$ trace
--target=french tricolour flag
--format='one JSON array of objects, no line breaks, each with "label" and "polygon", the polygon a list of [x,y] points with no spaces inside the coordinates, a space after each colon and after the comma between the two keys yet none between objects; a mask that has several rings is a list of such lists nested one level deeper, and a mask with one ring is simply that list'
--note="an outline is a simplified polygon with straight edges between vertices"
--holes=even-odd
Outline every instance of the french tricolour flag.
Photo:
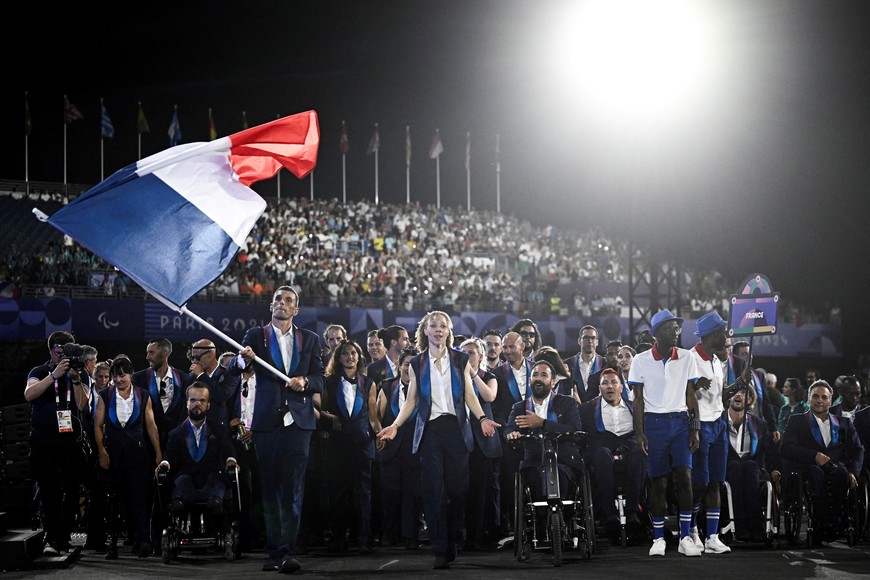
[{"label": "french tricolour flag", "polygon": [[182,305],[213,281],[227,268],[265,208],[267,203],[248,185],[274,176],[283,166],[301,179],[315,167],[319,144],[319,127],[316,112],[309,111],[283,118],[205,143],[189,143],[170,148],[120,170],[76,199],[47,219],[49,223],[116,267],[149,292],[167,299],[176,305]]}]

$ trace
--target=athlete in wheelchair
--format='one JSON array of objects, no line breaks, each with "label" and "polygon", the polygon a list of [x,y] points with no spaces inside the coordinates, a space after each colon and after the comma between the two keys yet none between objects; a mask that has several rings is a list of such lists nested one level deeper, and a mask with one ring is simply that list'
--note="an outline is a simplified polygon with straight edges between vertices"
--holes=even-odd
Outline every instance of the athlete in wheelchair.
[{"label": "athlete in wheelchair", "polygon": [[786,534],[790,542],[795,543],[798,539],[803,501],[806,505],[807,521],[807,545],[811,547],[814,543],[834,541],[845,535],[849,544],[854,544],[857,536],[858,514],[857,500],[858,480],[863,464],[864,448],[850,419],[829,414],[834,389],[825,381],[819,380],[810,385],[809,396],[810,411],[790,418],[782,442],[782,456],[789,472],[786,488]]},{"label": "athlete in wheelchair", "polygon": [[586,465],[592,472],[595,513],[604,525],[606,533],[626,548],[629,537],[638,537],[642,531],[642,526],[638,513],[647,470],[646,456],[637,444],[633,421],[633,406],[616,370],[611,368],[604,368],[600,376],[600,395],[580,406],[579,411],[582,426],[588,437],[588,444],[584,450],[583,455]]},{"label": "athlete in wheelchair", "polygon": [[590,558],[594,550],[594,516],[589,475],[584,468],[580,447],[585,443],[576,402],[570,397],[554,393],[556,372],[547,361],[537,361],[532,368],[530,380],[531,396],[514,404],[505,431],[506,441],[523,442],[523,457],[515,482],[514,551],[519,561],[527,560],[534,549],[551,549],[555,566],[561,566],[563,549],[578,547],[584,558]]},{"label": "athlete in wheelchair", "polygon": [[237,462],[232,456],[233,448],[226,427],[206,421],[210,405],[207,384],[197,381],[187,387],[188,418],[170,432],[163,458],[156,471],[159,498],[165,497],[167,487],[171,487],[168,504],[169,524],[162,532],[161,545],[163,562],[168,563],[177,556],[181,548],[197,549],[210,547],[223,550],[227,559],[235,559],[239,556],[238,491]]},{"label": "athlete in wheelchair", "polygon": [[736,537],[738,541],[765,543],[769,548],[778,546],[779,502],[774,485],[765,467],[766,455],[774,450],[773,441],[765,420],[750,413],[756,399],[755,389],[740,388],[731,397],[723,414],[727,422],[729,437],[728,459],[722,503],[723,507],[720,534],[727,542]]}]

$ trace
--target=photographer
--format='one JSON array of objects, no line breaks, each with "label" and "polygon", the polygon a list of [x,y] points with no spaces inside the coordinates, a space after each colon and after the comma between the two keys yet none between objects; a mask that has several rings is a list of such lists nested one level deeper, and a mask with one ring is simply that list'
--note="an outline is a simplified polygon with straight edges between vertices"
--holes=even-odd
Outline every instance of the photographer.
[{"label": "photographer", "polygon": [[76,345],[74,337],[69,332],[57,331],[51,334],[47,342],[51,358],[45,363],[32,369],[29,374],[24,392],[24,399],[31,404],[30,462],[42,505],[46,544],[42,553],[49,556],[56,556],[70,549],[70,537],[75,525],[79,502],[79,487],[86,464],[85,444],[87,437],[82,433],[81,410],[86,408],[87,396],[82,380],[84,361],[80,345]]}]

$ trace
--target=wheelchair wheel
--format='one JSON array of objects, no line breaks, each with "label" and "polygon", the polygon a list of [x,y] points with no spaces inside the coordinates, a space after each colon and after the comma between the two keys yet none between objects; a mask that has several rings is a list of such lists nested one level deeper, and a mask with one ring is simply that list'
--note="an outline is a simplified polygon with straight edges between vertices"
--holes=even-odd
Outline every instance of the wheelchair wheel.
[{"label": "wheelchair wheel", "polygon": [[177,558],[178,552],[178,543],[177,532],[174,528],[170,527],[163,530],[161,541],[161,556],[164,564],[169,564],[173,559]]},{"label": "wheelchair wheel", "polygon": [[850,547],[856,545],[858,538],[859,504],[859,499],[858,495],[860,490],[860,485],[859,488],[854,490],[850,488],[847,493],[844,508],[847,513],[845,514],[846,526],[845,532],[847,544]]},{"label": "wheelchair wheel", "polygon": [[[531,531],[529,527],[527,510],[535,508],[530,507],[521,473],[518,472],[515,477],[514,520],[514,555],[518,561],[525,561],[529,559],[532,551],[532,545]],[[534,518],[534,513],[532,513],[530,518]]]},{"label": "wheelchair wheel", "polygon": [[595,525],[592,490],[591,478],[588,470],[584,470],[581,482],[580,492],[583,509],[583,534],[581,539],[585,542],[584,556],[586,560],[591,559],[592,555],[595,551]]},{"label": "wheelchair wheel", "polygon": [[763,520],[765,524],[764,535],[764,543],[767,548],[778,548],[779,543],[778,534],[780,523],[780,501],[775,492],[775,488],[771,482],[765,480],[760,489],[760,501],[763,508]]},{"label": "wheelchair wheel", "polygon": [[550,511],[548,518],[548,527],[551,544],[553,559],[553,563],[554,567],[558,567],[562,566],[563,548],[562,521],[561,512],[557,511]]},{"label": "wheelchair wheel", "polygon": [[799,540],[801,525],[804,509],[803,504],[804,500],[802,487],[799,476],[795,474],[791,474],[786,489],[783,501],[784,506],[783,511],[783,518],[785,535],[788,542],[792,546],[796,545]]},{"label": "wheelchair wheel", "polygon": [[239,543],[239,536],[238,529],[234,524],[230,529],[225,532],[223,541],[224,553],[225,559],[232,561],[238,559]]},{"label": "wheelchair wheel", "polygon": [[858,482],[857,497],[858,510],[857,535],[859,539],[866,536],[868,529],[868,521],[870,514],[870,472],[866,467],[862,472]]}]

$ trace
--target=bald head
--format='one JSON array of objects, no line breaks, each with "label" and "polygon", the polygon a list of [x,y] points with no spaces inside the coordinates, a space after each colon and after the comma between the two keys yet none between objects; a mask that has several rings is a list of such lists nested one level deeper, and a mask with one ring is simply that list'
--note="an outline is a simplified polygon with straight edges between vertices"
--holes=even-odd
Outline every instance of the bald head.
[{"label": "bald head", "polygon": [[210,373],[214,371],[218,364],[217,352],[216,347],[213,341],[209,339],[201,339],[192,344],[190,351],[189,357],[193,365],[197,363],[201,366],[203,371]]},{"label": "bald head", "polygon": [[503,338],[502,344],[503,346],[502,351],[505,357],[514,367],[518,367],[522,363],[524,356],[524,352],[526,345],[521,335],[516,332],[508,332]]}]

